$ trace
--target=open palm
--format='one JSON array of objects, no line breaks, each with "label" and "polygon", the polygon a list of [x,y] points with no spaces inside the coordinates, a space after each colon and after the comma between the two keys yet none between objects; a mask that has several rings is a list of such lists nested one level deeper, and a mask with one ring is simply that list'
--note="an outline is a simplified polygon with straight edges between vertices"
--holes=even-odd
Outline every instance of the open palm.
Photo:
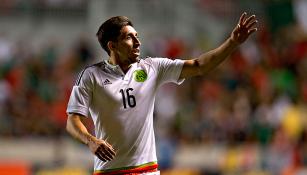
[{"label": "open palm", "polygon": [[240,44],[244,42],[250,35],[256,31],[257,31],[257,29],[256,25],[258,21],[256,20],[256,16],[254,15],[250,15],[252,16],[247,17],[247,13],[245,11],[241,16],[239,22],[232,32],[231,35],[231,39],[236,42]]}]

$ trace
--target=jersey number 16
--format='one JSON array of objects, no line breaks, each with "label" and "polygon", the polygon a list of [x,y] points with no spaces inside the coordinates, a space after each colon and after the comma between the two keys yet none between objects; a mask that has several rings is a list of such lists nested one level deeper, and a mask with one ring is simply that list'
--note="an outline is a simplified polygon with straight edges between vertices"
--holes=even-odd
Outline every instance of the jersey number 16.
[{"label": "jersey number 16", "polygon": [[127,107],[127,103],[129,107],[132,108],[136,106],[136,101],[135,96],[132,95],[128,92],[133,91],[133,88],[129,88],[124,91],[124,89],[120,89],[120,92],[122,96],[123,105],[126,110]]}]

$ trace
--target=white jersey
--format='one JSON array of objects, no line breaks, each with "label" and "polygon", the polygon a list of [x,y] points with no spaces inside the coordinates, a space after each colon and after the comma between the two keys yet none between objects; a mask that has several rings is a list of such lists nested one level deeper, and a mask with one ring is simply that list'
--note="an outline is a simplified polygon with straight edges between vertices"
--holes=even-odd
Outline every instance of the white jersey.
[{"label": "white jersey", "polygon": [[67,113],[77,113],[82,115],[91,117],[95,126],[95,133],[97,138],[105,140],[112,145],[116,152],[116,155],[113,160],[107,162],[103,162],[95,156],[94,165],[95,171],[100,171],[149,165],[157,162],[156,154],[154,130],[153,129],[153,115],[155,95],[159,86],[165,83],[172,82],[179,84],[182,82],[179,78],[184,61],[182,60],[172,60],[164,58],[148,58],[140,60],[132,65],[125,75],[119,66],[110,65],[107,60],[89,67],[83,70],[73,88],[67,109]]}]

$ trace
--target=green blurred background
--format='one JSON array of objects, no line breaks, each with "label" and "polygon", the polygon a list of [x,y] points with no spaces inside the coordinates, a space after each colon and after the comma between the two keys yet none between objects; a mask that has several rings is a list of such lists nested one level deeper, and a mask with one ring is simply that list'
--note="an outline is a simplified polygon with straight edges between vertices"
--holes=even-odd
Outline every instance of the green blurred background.
[{"label": "green blurred background", "polygon": [[[257,15],[259,23],[257,32],[245,43],[224,63],[208,75],[187,80],[180,86],[170,84],[162,87],[158,93],[154,117],[155,123],[159,163],[161,175],[307,175],[307,9],[307,0],[301,0],[136,0],[0,0],[0,175],[89,175],[92,171],[93,158],[87,147],[71,138],[65,131],[66,119],[65,110],[72,86],[77,75],[85,66],[108,58],[97,42],[95,34],[100,24],[111,16],[124,15],[130,17],[142,41],[141,56],[163,57],[189,59],[216,47],[227,38],[243,12]],[[90,119],[87,127],[92,128]]]}]

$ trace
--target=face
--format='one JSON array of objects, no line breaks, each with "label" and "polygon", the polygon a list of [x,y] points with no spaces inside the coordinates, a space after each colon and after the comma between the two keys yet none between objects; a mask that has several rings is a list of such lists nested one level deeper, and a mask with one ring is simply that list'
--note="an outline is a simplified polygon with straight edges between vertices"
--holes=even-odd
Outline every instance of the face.
[{"label": "face", "polygon": [[140,54],[140,46],[141,44],[139,40],[138,35],[134,28],[131,26],[125,26],[121,29],[121,33],[116,42],[113,42],[114,49],[113,50],[115,54],[120,60],[121,62],[132,63],[136,62],[138,57]]}]

